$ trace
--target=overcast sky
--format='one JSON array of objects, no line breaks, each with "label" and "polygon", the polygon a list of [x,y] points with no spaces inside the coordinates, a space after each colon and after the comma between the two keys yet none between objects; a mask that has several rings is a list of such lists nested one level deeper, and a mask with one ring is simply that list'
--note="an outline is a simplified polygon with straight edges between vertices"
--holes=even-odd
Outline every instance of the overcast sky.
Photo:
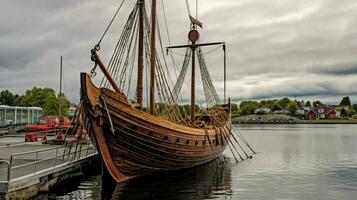
[{"label": "overcast sky", "polygon": [[[200,30],[202,42],[226,41],[228,53],[228,95],[235,100],[292,97],[307,100],[321,99],[326,102],[339,102],[342,96],[349,95],[354,103],[357,103],[357,0],[219,0],[199,0],[199,20],[204,23],[204,28]],[[63,0],[59,1],[37,0],[28,1],[20,0],[3,0],[0,9],[0,90],[7,89],[20,94],[35,86],[58,88],[60,55],[64,56],[64,92],[72,101],[79,102],[79,75],[81,71],[89,72],[93,65],[90,59],[90,50],[99,39],[121,0],[108,0],[104,1],[92,0]],[[187,39],[188,20],[185,0],[164,0],[171,39],[171,44],[184,44]],[[101,54],[107,63],[123,24],[136,1],[127,1],[103,43]],[[207,56],[207,65],[215,85],[222,98],[223,92],[222,52],[219,50]],[[163,23],[162,0],[158,0],[158,13],[161,25]],[[195,1],[189,0],[192,13],[195,9]],[[182,93],[189,95],[187,87]],[[164,46],[169,46],[166,38]]]}]

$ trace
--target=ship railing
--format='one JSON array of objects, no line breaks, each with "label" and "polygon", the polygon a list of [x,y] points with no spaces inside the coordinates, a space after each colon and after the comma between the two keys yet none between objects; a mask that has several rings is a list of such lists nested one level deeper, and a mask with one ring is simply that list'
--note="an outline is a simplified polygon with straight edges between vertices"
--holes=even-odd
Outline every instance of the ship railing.
[{"label": "ship railing", "polygon": [[[6,178],[5,176],[0,176],[0,182],[9,182],[14,179],[25,176],[33,176],[44,171],[49,172],[55,172],[58,167],[64,167],[73,163],[87,158],[97,154],[96,148],[90,143],[79,142],[72,144],[68,144],[56,147],[32,151],[11,154],[10,159],[8,160],[3,160],[0,162],[0,169],[2,174],[7,174]],[[1,167],[5,162],[6,168]],[[5,169],[7,172],[2,173]]]}]

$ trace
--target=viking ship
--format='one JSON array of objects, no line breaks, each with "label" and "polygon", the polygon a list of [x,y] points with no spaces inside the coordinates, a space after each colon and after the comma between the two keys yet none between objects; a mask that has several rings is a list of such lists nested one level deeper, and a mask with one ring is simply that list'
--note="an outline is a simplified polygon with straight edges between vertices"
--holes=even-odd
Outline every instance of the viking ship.
[{"label": "viking ship", "polygon": [[[231,117],[230,100],[226,98],[226,58],[224,42],[206,43],[200,43],[198,29],[202,27],[202,23],[196,18],[189,15],[189,21],[190,25],[187,45],[173,46],[163,47],[162,37],[160,32],[156,9],[157,5],[156,0],[151,1],[151,15],[150,20],[147,14],[144,0],[138,0],[129,16],[111,57],[109,64],[105,65],[99,56],[100,44],[109,26],[98,43],[91,51],[91,58],[95,65],[90,74],[81,73],[81,103],[84,119],[84,125],[93,143],[96,147],[107,171],[115,181],[122,182],[143,175],[166,171],[185,169],[202,165],[218,158],[229,143],[231,134]],[[211,45],[221,46],[224,54],[222,70],[224,75],[224,101],[221,102],[209,74],[204,57],[203,48]],[[170,84],[170,71],[165,56],[173,57],[173,49],[185,49],[183,64],[175,84]],[[181,105],[182,100],[181,91],[190,62],[192,64],[191,75],[191,102],[190,109]],[[206,103],[200,107],[196,105],[195,70],[197,62],[199,64]],[[99,67],[104,76],[99,87],[94,84],[93,79],[97,67]],[[133,72],[137,67],[137,80],[133,95]],[[110,25],[123,4],[122,2]],[[144,85],[145,74],[147,81]],[[144,96],[144,88],[147,88],[146,92]]]}]

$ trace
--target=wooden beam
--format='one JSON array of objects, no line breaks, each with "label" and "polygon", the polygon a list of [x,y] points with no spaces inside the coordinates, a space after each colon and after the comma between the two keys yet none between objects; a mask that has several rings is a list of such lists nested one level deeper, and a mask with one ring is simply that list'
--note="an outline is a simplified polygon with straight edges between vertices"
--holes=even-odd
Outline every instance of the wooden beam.
[{"label": "wooden beam", "polygon": [[105,66],[102,62],[98,55],[97,55],[95,51],[92,51],[92,56],[94,56],[94,60],[98,65],[105,76],[108,80],[111,85],[116,92],[121,93],[121,91],[107,70]]},{"label": "wooden beam", "polygon": [[194,121],[195,119],[195,53],[196,49],[195,48],[191,48],[192,50],[192,68],[191,85],[191,120]]},{"label": "wooden beam", "polygon": [[156,0],[152,0],[151,17],[152,21],[151,22],[151,50],[150,69],[150,99],[149,110],[150,114],[154,115],[155,105],[155,77],[156,57],[156,44],[155,46],[156,40]]},{"label": "wooden beam", "polygon": [[138,68],[137,89],[136,87],[137,93],[137,101],[141,109],[143,106],[143,80],[144,60],[144,0],[140,0],[138,1],[139,5],[139,41],[138,47],[139,45],[138,54]]},{"label": "wooden beam", "polygon": [[225,42],[216,42],[214,43],[206,43],[196,44],[186,45],[170,46],[165,48],[169,49],[180,48],[184,48],[191,47],[189,48],[196,47],[194,48],[205,46],[220,45],[225,44]]}]

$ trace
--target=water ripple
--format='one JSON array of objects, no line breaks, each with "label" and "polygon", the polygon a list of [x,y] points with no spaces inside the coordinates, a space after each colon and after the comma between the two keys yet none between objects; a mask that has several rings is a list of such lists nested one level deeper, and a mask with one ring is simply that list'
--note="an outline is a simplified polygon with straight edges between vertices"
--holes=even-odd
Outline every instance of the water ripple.
[{"label": "water ripple", "polygon": [[357,193],[357,142],[356,125],[266,125],[262,126],[246,125],[242,127],[242,131],[250,143],[260,152],[252,159],[236,164],[231,154],[226,150],[225,155],[229,161],[223,165],[218,165],[217,162],[196,169],[140,178],[122,185],[113,185],[106,182],[102,176],[95,176],[77,185],[74,190],[59,194],[50,194],[50,198],[65,199],[178,199],[273,199],[296,200],[306,199],[323,200],[356,199]]}]

